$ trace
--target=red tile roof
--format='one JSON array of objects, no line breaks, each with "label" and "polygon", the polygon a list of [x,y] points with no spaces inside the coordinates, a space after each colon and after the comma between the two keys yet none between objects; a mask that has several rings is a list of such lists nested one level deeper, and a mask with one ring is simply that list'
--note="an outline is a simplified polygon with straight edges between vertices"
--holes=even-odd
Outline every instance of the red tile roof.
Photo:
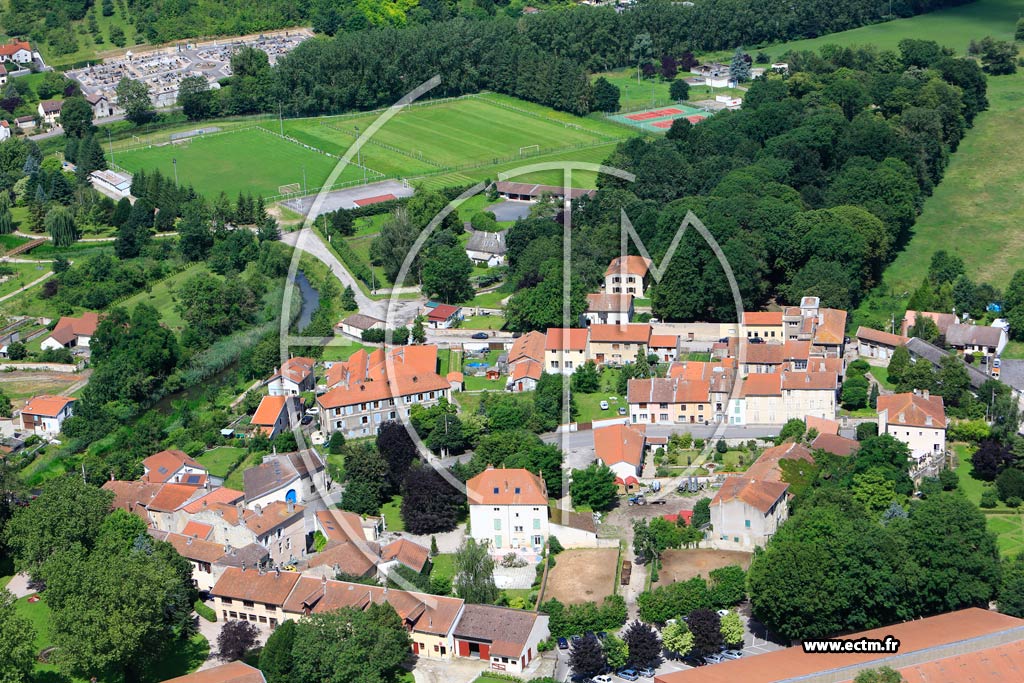
[{"label": "red tile roof", "polygon": [[788,484],[775,481],[764,481],[751,478],[745,474],[728,476],[722,486],[713,498],[711,506],[720,505],[735,500],[740,500],[766,514],[778,501],[784,497],[788,489]]},{"label": "red tile roof", "polygon": [[241,661],[234,661],[183,676],[165,680],[163,683],[267,683],[261,671]]},{"label": "red tile roof", "polygon": [[588,306],[587,307],[587,312],[597,313],[606,312],[628,312],[633,306],[634,295],[630,294],[620,294],[592,293],[587,295]]},{"label": "red tile roof", "polygon": [[804,391],[835,391],[838,386],[838,377],[835,373],[829,372],[785,371],[781,373],[781,390]]},{"label": "red tile roof", "polygon": [[813,337],[814,345],[838,345],[843,343],[845,339],[845,331],[847,319],[847,312],[839,309],[820,308],[819,313],[822,319],[816,326]]},{"label": "red tile roof", "polygon": [[142,479],[155,483],[163,483],[169,481],[176,471],[185,466],[205,470],[202,465],[182,451],[172,449],[161,451],[144,459],[142,463],[147,472]]},{"label": "red tile roof", "polygon": [[180,532],[182,536],[198,538],[204,540],[208,539],[213,529],[211,525],[199,522],[193,520],[189,520]]},{"label": "red tile roof", "polygon": [[272,396],[268,395],[263,397],[258,407],[251,420],[252,425],[264,427],[272,427],[277,421],[285,407],[286,403],[289,398],[288,396]]},{"label": "red tile roof", "polygon": [[818,434],[838,434],[839,428],[839,423],[834,420],[812,416],[805,416],[805,424],[808,431],[812,429],[816,430]]},{"label": "red tile roof", "polygon": [[651,327],[645,323],[631,323],[626,325],[612,324],[592,324],[589,328],[589,337],[591,342],[605,343],[609,342],[618,343],[646,344],[650,337]]},{"label": "red tile roof", "polygon": [[650,379],[632,379],[628,381],[627,390],[627,399],[630,404],[645,403],[705,403],[709,401],[710,383],[704,380],[690,380],[674,378],[652,378]]},{"label": "red tile roof", "polygon": [[362,349],[353,354],[346,362],[334,364],[327,372],[327,385],[332,388],[317,399],[321,406],[327,409],[426,392],[450,389],[450,383],[436,373],[437,347],[433,345],[398,346],[386,356],[383,350],[378,349],[368,354]]},{"label": "red tile roof", "polygon": [[545,334],[538,331],[532,331],[524,335],[513,341],[508,354],[508,362],[512,364],[521,359],[530,359],[543,362],[544,358],[545,342],[546,341]]},{"label": "red tile roof", "polygon": [[413,542],[408,539],[403,538],[389,544],[381,549],[381,559],[386,562],[394,559],[417,572],[422,572],[429,558],[429,549]]},{"label": "red tile roof", "polygon": [[802,460],[813,463],[813,458],[809,450],[802,445],[790,442],[773,447],[765,450],[746,471],[743,476],[749,479],[777,482],[781,481],[782,475],[779,465],[780,460]]},{"label": "red tile roof", "polygon": [[616,275],[620,274],[635,275],[642,277],[646,276],[652,262],[650,259],[641,256],[633,255],[629,255],[624,257],[620,256],[613,259],[609,265],[605,272],[605,276]]},{"label": "red tile roof", "polygon": [[47,417],[55,417],[70,403],[72,403],[77,399],[63,396],[45,395],[42,395],[31,398],[21,411],[24,414],[37,415]]},{"label": "red tile roof", "polygon": [[243,499],[244,495],[242,492],[225,487],[221,487],[211,491],[207,494],[190,502],[182,508],[187,514],[194,514],[212,505],[219,504],[232,506],[237,502]]},{"label": "red tile roof", "polygon": [[648,344],[650,348],[669,348],[676,349],[678,342],[678,336],[669,334],[655,334],[651,333]]},{"label": "red tile roof", "polygon": [[[939,675],[926,679],[929,683],[1004,682],[1021,679],[1017,677],[992,676],[984,672],[1014,670],[1013,666],[1022,659],[1019,650],[1012,662],[993,661],[989,655],[990,649],[980,649],[970,641],[995,634],[1006,633],[1011,645],[1021,648],[1020,636],[1014,637],[1012,632],[1024,626],[1024,620],[979,608],[969,608],[957,611],[848,635],[852,639],[861,638],[881,640],[891,636],[900,642],[898,655],[879,653],[805,653],[800,645],[785,649],[695,669],[690,669],[656,676],[655,683],[772,683],[779,681],[813,680],[848,681],[856,675],[858,668],[875,668],[887,665],[901,670],[909,683],[917,683],[923,679],[912,672],[917,666],[928,667],[925,671],[933,671],[932,664],[951,666],[956,661],[959,673]],[[899,665],[911,658],[922,663],[904,668]]]},{"label": "red tile roof", "polygon": [[280,367],[267,381],[271,382],[280,377],[282,377],[297,384],[301,384],[305,380],[312,374],[315,362],[314,359],[306,357],[293,357],[284,362]]},{"label": "red tile roof", "polygon": [[0,45],[0,57],[13,57],[14,54],[21,50],[32,51],[30,42],[13,40],[11,42]]},{"label": "red tile roof", "polygon": [[546,505],[548,501],[545,484],[541,478],[525,469],[497,469],[489,466],[485,471],[470,479],[466,484],[468,498],[471,505]]},{"label": "red tile roof", "polygon": [[811,448],[816,450],[820,449],[833,454],[841,456],[847,456],[852,454],[859,449],[859,444],[856,440],[843,437],[836,434],[823,433],[816,437],[811,444]]},{"label": "red tile roof", "polygon": [[513,366],[511,374],[511,380],[516,381],[526,378],[530,379],[539,380],[543,372],[543,367],[541,363],[533,360],[523,360]]},{"label": "red tile roof", "polygon": [[79,336],[90,337],[94,336],[99,322],[99,314],[94,312],[85,312],[79,317],[61,317],[49,336],[65,345],[73,341]]},{"label": "red tile roof", "polygon": [[747,312],[743,312],[743,324],[754,326],[777,326],[781,327],[783,323],[783,313],[779,311]]},{"label": "red tile roof", "polygon": [[461,309],[460,307],[447,304],[438,304],[430,309],[427,316],[428,320],[442,322],[447,320],[458,313]]},{"label": "red tile roof", "polygon": [[609,466],[616,463],[624,462],[636,467],[641,467],[643,460],[644,433],[630,425],[622,424],[614,425],[593,430],[593,435],[595,447],[595,454],[604,464]]},{"label": "red tile roof", "polygon": [[248,529],[258,536],[266,534],[281,526],[292,524],[297,521],[301,523],[305,507],[298,505],[292,505],[291,511],[288,510],[288,503],[276,501],[262,507],[259,512],[247,509],[243,513],[243,522]]},{"label": "red tile roof", "polygon": [[225,570],[211,591],[216,596],[259,602],[274,606],[282,606],[300,578],[300,574],[293,572],[270,572],[262,574],[254,568],[245,569],[230,567]]},{"label": "red tile roof", "polygon": [[946,429],[946,418],[942,396],[908,393],[900,394],[882,395],[878,397],[877,406],[878,413],[888,410],[887,424],[897,426],[908,426]]},{"label": "red tile roof", "polygon": [[781,396],[781,375],[777,373],[755,373],[749,375],[743,380],[743,384],[741,390],[741,397],[764,396]]},{"label": "red tile roof", "polygon": [[545,349],[549,351],[563,350],[578,351],[585,351],[588,338],[588,330],[584,328],[548,328],[546,332],[546,342]]},{"label": "red tile roof", "polygon": [[173,512],[183,506],[192,496],[196,495],[197,489],[195,486],[180,484],[164,484],[157,495],[151,501],[147,507],[151,510],[161,512]]},{"label": "red tile roof", "polygon": [[895,348],[903,345],[908,341],[907,337],[873,329],[862,326],[857,329],[856,335],[857,339],[871,343],[878,344]]},{"label": "red tile roof", "polygon": [[365,540],[362,524],[362,518],[354,512],[335,509],[316,511],[316,519],[325,536],[330,540],[342,542],[357,540]]}]

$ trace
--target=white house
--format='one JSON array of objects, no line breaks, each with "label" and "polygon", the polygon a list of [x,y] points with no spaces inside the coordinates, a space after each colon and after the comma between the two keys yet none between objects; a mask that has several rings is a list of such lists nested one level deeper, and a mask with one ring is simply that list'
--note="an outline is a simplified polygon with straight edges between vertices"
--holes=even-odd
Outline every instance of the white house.
[{"label": "white house", "polygon": [[101,118],[110,117],[115,115],[121,113],[121,109],[104,93],[93,93],[85,96],[85,98],[92,108],[94,118]]},{"label": "white house", "polygon": [[478,604],[466,604],[463,609],[453,634],[456,652],[459,657],[479,659],[488,662],[489,669],[509,674],[522,674],[532,661],[540,656],[539,644],[549,636],[549,616],[530,611]]},{"label": "white house", "polygon": [[788,517],[788,505],[786,499],[788,483],[753,479],[744,474],[728,477],[711,502],[712,543],[716,548],[752,551],[757,547],[764,547],[776,532],[778,528]]},{"label": "white house", "polygon": [[443,304],[435,302],[428,302],[425,305],[424,314],[426,315],[428,326],[435,329],[447,329],[453,326],[464,317],[461,307],[447,304]]},{"label": "white house", "polygon": [[35,116],[31,115],[24,115],[15,118],[15,124],[19,130],[31,130],[37,126]]},{"label": "white house", "polygon": [[342,320],[336,327],[344,334],[357,339],[362,339],[362,333],[368,330],[374,329],[385,330],[385,322],[377,318],[367,315],[359,313],[355,313]]},{"label": "white house", "polygon": [[280,433],[298,424],[302,416],[301,399],[297,396],[269,395],[263,397],[256,411],[251,419],[250,424],[258,429],[270,439],[274,439]]},{"label": "white house", "polygon": [[604,274],[605,283],[604,292],[610,294],[630,294],[638,298],[644,298],[646,291],[646,280],[651,263],[650,259],[640,256],[630,255],[613,258]]},{"label": "white house", "polygon": [[250,508],[260,505],[264,507],[275,502],[304,504],[316,501],[332,486],[323,461],[315,451],[311,450],[265,456],[262,464],[248,469],[243,472],[245,503]]},{"label": "white house", "polygon": [[932,396],[928,391],[916,392],[910,393],[880,395],[877,402],[879,433],[890,435],[906,444],[911,451],[910,456],[913,461],[911,476],[919,475],[940,463],[945,454],[946,446],[946,418],[942,396]]},{"label": "white house", "polygon": [[1006,329],[999,327],[973,325],[953,324],[948,327],[945,333],[946,344],[961,353],[982,354],[999,356],[1009,341]]},{"label": "white house", "polygon": [[644,458],[645,436],[642,430],[627,424],[617,424],[592,430],[595,447],[595,456],[598,462],[606,466],[616,474],[616,483],[622,493],[628,493],[639,487],[639,479],[642,474]]},{"label": "white house", "polygon": [[522,392],[534,390],[543,372],[543,366],[539,362],[532,360],[525,360],[512,366],[506,386],[506,390],[514,392]]},{"label": "white house", "polygon": [[61,317],[49,335],[44,338],[40,345],[43,350],[66,348],[89,348],[91,337],[94,336],[99,323],[99,315],[94,312],[85,312],[79,317]]},{"label": "white house", "polygon": [[629,294],[592,293],[587,296],[588,305],[583,317],[587,324],[627,324],[631,322],[635,312],[634,303],[634,296]]},{"label": "white house", "polygon": [[545,484],[541,478],[525,469],[499,469],[489,468],[466,482],[470,513],[471,536],[479,542],[489,544],[491,555],[502,556],[511,551],[539,556],[547,542],[549,534],[548,499]]},{"label": "white house", "polygon": [[293,357],[284,362],[267,381],[269,396],[294,396],[306,391],[312,391],[315,386],[314,367],[315,363],[314,359],[306,357]]},{"label": "white house", "polygon": [[23,41],[14,40],[6,44],[0,45],[0,61],[9,61],[21,64],[30,64],[33,60],[33,52],[30,43]]},{"label": "white house", "polygon": [[63,100],[49,100],[40,102],[38,106],[38,114],[45,123],[52,126],[57,124],[60,117],[63,104]]},{"label": "white house", "polygon": [[65,420],[73,415],[73,406],[76,399],[62,396],[42,395],[31,398],[21,412],[21,419],[22,429],[36,434],[52,436],[59,433]]},{"label": "white house", "polygon": [[144,471],[142,481],[156,484],[171,483],[177,483],[200,486],[205,483],[207,476],[207,470],[198,462],[180,450],[163,450],[145,459],[142,463]]},{"label": "white house", "polygon": [[507,231],[492,232],[480,231],[474,231],[467,242],[465,249],[468,257],[476,264],[491,267],[501,266],[505,263],[506,246],[505,239]]},{"label": "white house", "polygon": [[0,120],[0,142],[8,139],[11,137],[11,133],[10,124],[5,120]]}]

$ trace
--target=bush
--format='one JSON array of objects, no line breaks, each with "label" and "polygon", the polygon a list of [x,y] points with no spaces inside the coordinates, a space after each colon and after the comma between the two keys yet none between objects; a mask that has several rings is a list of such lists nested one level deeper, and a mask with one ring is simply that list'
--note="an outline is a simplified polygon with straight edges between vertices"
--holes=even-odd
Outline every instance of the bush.
[{"label": "bush", "polygon": [[197,599],[194,604],[194,610],[199,616],[210,622],[217,622],[217,616],[214,609],[206,605],[202,601]]},{"label": "bush", "polygon": [[1008,501],[1011,498],[1024,498],[1024,472],[1018,469],[1011,467],[1000,473],[996,478],[995,483],[999,498],[1004,501]]},{"label": "bush", "polygon": [[983,420],[970,420],[968,421],[957,421],[950,425],[947,432],[947,441],[955,442],[959,441],[973,444],[977,444],[990,437],[990,429],[988,424]]},{"label": "bush", "polygon": [[1011,508],[1018,508],[1022,503],[1022,498],[1017,496],[1012,496],[1006,500],[1006,505]]},{"label": "bush", "polygon": [[719,439],[716,444],[716,451],[720,454],[725,454],[728,450],[727,445],[723,439]]},{"label": "bush", "polygon": [[863,376],[870,370],[870,366],[864,359],[857,359],[849,364],[847,367],[847,371],[846,375],[848,379],[855,376]]},{"label": "bush", "polygon": [[864,422],[857,425],[856,432],[856,437],[858,441],[863,441],[866,439],[873,437],[878,436],[878,425],[874,422]]},{"label": "bush", "polygon": [[982,492],[980,500],[980,507],[985,508],[993,508],[997,506],[998,502],[998,496],[995,489],[988,488]]},{"label": "bush", "polygon": [[564,548],[557,538],[553,535],[549,535],[548,548],[550,555],[556,555],[561,552],[562,552]]}]

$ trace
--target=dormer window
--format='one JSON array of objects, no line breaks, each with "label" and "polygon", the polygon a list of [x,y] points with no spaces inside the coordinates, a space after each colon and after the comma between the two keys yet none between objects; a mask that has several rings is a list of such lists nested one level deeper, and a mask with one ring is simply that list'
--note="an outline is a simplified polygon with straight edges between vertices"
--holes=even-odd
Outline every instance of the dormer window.
[{"label": "dormer window", "polygon": [[516,495],[521,493],[521,491],[520,487],[515,487],[514,491]]}]

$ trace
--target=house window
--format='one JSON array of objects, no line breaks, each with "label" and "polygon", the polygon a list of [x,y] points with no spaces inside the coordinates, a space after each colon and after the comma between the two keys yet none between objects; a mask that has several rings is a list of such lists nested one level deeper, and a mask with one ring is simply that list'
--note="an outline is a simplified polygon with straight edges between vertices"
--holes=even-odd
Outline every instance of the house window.
[{"label": "house window", "polygon": [[493,494],[498,494],[500,490],[499,487],[493,487]]},{"label": "house window", "polygon": [[538,517],[533,520],[533,528],[538,531],[541,527],[541,521]]},{"label": "house window", "polygon": [[501,548],[502,546],[502,537],[501,535],[497,535],[493,538],[495,538],[495,547],[497,548]]},{"label": "house window", "polygon": [[745,520],[745,528],[751,528],[751,523],[749,519]]},{"label": "house window", "polygon": [[543,541],[542,536],[538,535],[534,535],[533,538],[533,545],[538,546],[542,545]]},{"label": "house window", "polygon": [[267,623],[267,617],[262,615],[260,616],[259,617],[259,622],[265,624]]},{"label": "house window", "polygon": [[501,520],[499,519],[495,519],[493,520],[494,524],[494,530],[501,530]]},{"label": "house window", "polygon": [[523,526],[515,526],[514,528],[514,532],[520,533],[524,530]]},{"label": "house window", "polygon": [[238,614],[236,612],[232,611],[228,613],[231,615],[229,616],[233,619],[237,619],[238,618]]},{"label": "house window", "polygon": [[[516,486],[514,490],[515,494],[520,494],[521,492],[521,488]],[[518,512],[517,515],[518,517]]]},{"label": "house window", "polygon": [[231,598],[222,598],[222,603],[226,605],[230,605],[234,603],[233,602]]},{"label": "house window", "polygon": [[243,606],[246,607],[250,608],[254,607],[254,602],[246,600],[243,600]]}]

